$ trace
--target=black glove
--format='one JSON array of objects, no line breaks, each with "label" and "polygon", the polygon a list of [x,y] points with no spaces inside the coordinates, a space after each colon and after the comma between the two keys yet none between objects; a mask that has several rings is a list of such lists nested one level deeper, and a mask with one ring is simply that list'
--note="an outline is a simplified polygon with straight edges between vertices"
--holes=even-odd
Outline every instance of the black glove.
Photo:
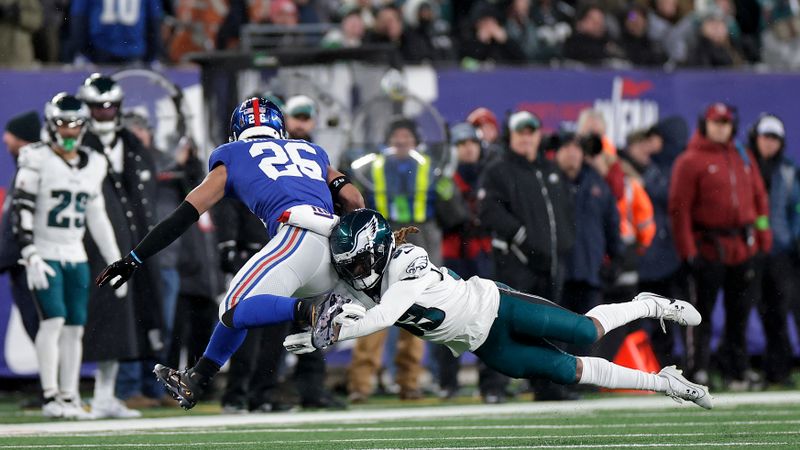
[{"label": "black glove", "polygon": [[113,289],[117,289],[130,279],[133,274],[140,266],[140,264],[136,262],[130,254],[106,267],[98,276],[94,282],[100,287],[105,285],[114,278],[119,277],[119,280],[112,284]]}]

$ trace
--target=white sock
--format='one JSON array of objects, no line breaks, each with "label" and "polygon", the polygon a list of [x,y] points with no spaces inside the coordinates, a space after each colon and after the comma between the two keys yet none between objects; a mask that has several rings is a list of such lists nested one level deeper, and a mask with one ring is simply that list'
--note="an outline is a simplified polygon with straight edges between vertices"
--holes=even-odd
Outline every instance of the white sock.
[{"label": "white sock", "polygon": [[95,376],[94,397],[94,401],[107,401],[114,398],[116,380],[119,367],[119,362],[115,360],[111,361],[102,361],[97,364],[97,370]]},{"label": "white sock", "polygon": [[646,390],[660,392],[666,392],[669,386],[668,380],[658,375],[624,367],[613,363],[604,359],[595,357],[578,357],[583,364],[582,374],[578,384],[589,384],[612,389],[627,389]]},{"label": "white sock", "polygon": [[80,367],[82,360],[82,338],[84,330],[84,326],[67,325],[63,327],[59,341],[59,365],[61,393],[67,398],[78,398],[79,388]]},{"label": "white sock", "polygon": [[650,310],[648,302],[644,301],[629,301],[631,302],[598,305],[590,310],[585,315],[599,321],[605,333],[631,322],[641,318],[650,317]]},{"label": "white sock", "polygon": [[59,339],[65,319],[62,317],[47,319],[40,322],[37,334],[35,338],[35,345],[39,369],[41,385],[46,398],[54,397],[59,393],[58,384]]}]

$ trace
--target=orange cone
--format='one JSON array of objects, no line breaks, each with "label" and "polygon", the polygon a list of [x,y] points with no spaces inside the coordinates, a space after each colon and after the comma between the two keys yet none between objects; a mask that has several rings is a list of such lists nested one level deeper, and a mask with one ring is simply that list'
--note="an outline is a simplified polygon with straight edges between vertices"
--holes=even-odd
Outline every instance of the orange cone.
[{"label": "orange cone", "polygon": [[[651,373],[657,373],[661,370],[661,366],[653,350],[647,333],[643,330],[638,330],[628,335],[624,340],[621,346],[613,360],[615,364]],[[604,389],[604,391],[643,394],[653,394],[649,391],[645,391],[621,389]]]}]

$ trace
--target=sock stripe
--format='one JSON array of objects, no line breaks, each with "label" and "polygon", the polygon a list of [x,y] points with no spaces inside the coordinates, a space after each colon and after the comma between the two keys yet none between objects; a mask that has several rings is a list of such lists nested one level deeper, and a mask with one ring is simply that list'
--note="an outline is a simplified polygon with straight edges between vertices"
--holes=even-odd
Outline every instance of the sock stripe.
[{"label": "sock stripe", "polygon": [[[283,237],[278,245],[260,258],[248,271],[248,272],[259,265],[264,259],[268,258],[280,249],[286,242],[290,236],[290,233],[286,233]],[[231,290],[231,294],[226,297],[225,302],[226,306],[226,310],[229,309],[229,303],[234,294],[239,291],[242,286],[246,281],[248,277],[247,275],[243,275],[239,280],[235,288]]]}]

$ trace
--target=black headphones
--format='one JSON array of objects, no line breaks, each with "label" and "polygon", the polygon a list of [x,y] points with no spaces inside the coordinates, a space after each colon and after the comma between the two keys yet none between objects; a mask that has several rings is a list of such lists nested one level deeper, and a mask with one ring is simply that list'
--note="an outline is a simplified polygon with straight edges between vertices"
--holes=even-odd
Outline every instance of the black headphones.
[{"label": "black headphones", "polygon": [[[751,151],[756,152],[757,150],[757,143],[756,141],[758,133],[758,127],[763,120],[767,118],[771,117],[783,123],[783,120],[774,114],[765,112],[762,112],[758,117],[756,121],[749,127],[747,134],[747,139],[748,147]],[[784,150],[785,142],[785,138],[778,138],[781,142],[780,151]]]},{"label": "black headphones", "polygon": [[711,107],[715,105],[720,104],[724,105],[727,109],[731,111],[733,118],[732,123],[733,127],[731,135],[734,139],[738,131],[739,119],[738,109],[734,106],[723,102],[715,102],[710,104],[709,104],[703,109],[698,118],[697,127],[698,130],[702,136],[706,136],[706,116],[707,112]]}]

